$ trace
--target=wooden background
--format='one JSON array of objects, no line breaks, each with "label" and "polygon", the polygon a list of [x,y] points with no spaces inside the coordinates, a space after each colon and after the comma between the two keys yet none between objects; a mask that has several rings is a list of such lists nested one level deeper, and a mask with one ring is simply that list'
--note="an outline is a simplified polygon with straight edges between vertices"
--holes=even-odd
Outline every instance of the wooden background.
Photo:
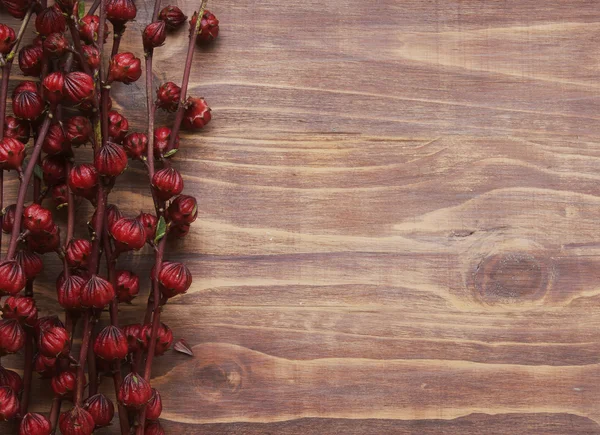
[{"label": "wooden background", "polygon": [[[196,55],[192,93],[207,97],[214,119],[200,135],[185,135],[175,163],[184,173],[186,191],[199,197],[201,215],[188,238],[172,245],[168,258],[187,262],[195,276],[191,290],[168,305],[163,319],[194,348],[194,358],[172,352],[157,361],[153,383],[163,394],[166,433],[197,434],[600,434],[600,230],[600,85],[600,2],[589,0],[379,0],[375,2],[352,0],[220,0],[208,4],[222,22],[219,42]],[[132,165],[112,198],[128,215],[152,208],[141,166]],[[183,30],[155,55],[157,81],[180,81],[185,37]],[[114,89],[115,103],[141,130],[145,119],[143,81]],[[51,258],[37,291],[45,311],[57,311],[53,281],[59,263]],[[138,2],[139,14],[123,47],[141,53],[139,32],[150,16],[151,2]],[[50,387],[37,381],[33,410],[48,411]],[[152,263],[150,251],[121,261],[144,275]],[[144,295],[122,310],[128,321],[138,319],[144,305]],[[198,5],[178,2],[188,15]],[[117,433],[117,425],[101,433]]]}]

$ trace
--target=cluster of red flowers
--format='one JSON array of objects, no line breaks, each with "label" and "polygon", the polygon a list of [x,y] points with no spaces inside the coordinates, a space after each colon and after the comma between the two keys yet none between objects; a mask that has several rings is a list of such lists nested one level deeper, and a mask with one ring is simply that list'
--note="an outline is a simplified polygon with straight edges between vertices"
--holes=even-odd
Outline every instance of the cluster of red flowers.
[{"label": "cluster of red flowers", "polygon": [[[111,85],[116,82],[131,84],[142,76],[142,60],[130,52],[119,52],[119,44],[127,23],[136,17],[137,9],[133,0],[96,0],[87,10],[82,0],[57,0],[51,7],[43,0],[0,0],[3,10],[23,21],[20,32],[0,23],[0,65],[3,71],[0,92],[0,209],[5,171],[17,171],[20,181],[16,203],[4,207],[0,220],[2,231],[9,235],[8,249],[0,261],[0,295],[7,296],[1,305],[0,336],[0,356],[24,351],[23,377],[0,365],[0,421],[18,419],[20,435],[47,435],[59,428],[64,435],[85,435],[110,424],[116,409],[110,398],[97,392],[103,375],[113,377],[121,433],[164,434],[158,419],[163,408],[160,393],[150,385],[152,359],[170,349],[174,338],[171,329],[160,321],[161,305],[190,289],[192,274],[184,264],[164,259],[166,239],[185,237],[198,214],[196,198],[183,194],[184,180],[170,162],[179,147],[179,128],[200,129],[211,120],[211,111],[204,99],[187,96],[194,46],[212,42],[219,33],[219,21],[205,8],[206,0],[190,20],[189,43],[181,86],[171,81],[159,85],[155,96],[152,84],[152,56],[154,49],[164,44],[168,34],[184,25],[188,19],[178,7],[155,4],[153,18],[142,33],[148,105],[148,123],[146,132],[130,132],[128,118],[112,108]],[[146,167],[155,210],[132,217],[125,216],[107,198],[131,159]],[[131,303],[144,283],[133,271],[116,269],[120,254],[150,246],[155,256],[145,317],[141,323],[119,326],[118,303]],[[57,253],[63,265],[56,279],[57,302],[64,308],[64,317],[39,314],[34,295],[34,281],[43,269],[42,255]],[[28,413],[33,371],[48,379],[55,396],[49,414]],[[95,209],[88,223],[87,237],[75,236],[76,209],[83,199],[89,201]],[[22,81],[12,90],[12,117],[6,114],[11,67],[15,58],[22,73],[39,80]],[[172,126],[154,126],[156,108],[176,114]],[[36,36],[32,43],[19,48],[24,32],[34,16]],[[89,143],[93,149],[93,161],[79,161],[76,150]],[[67,210],[66,229],[57,224],[51,208]],[[111,56],[104,55],[109,28],[107,21],[112,25],[113,42]],[[81,348],[74,352],[73,337],[81,329]],[[33,184],[33,195],[28,201],[29,185]],[[74,403],[70,410],[63,406],[68,400]],[[101,315],[108,308],[110,318]],[[95,327],[100,321],[108,326]]]}]

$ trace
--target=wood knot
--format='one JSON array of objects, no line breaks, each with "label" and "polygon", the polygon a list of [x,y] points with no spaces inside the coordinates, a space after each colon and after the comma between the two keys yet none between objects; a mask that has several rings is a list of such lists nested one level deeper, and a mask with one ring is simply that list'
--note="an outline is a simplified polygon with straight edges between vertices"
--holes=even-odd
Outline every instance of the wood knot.
[{"label": "wood knot", "polygon": [[545,294],[548,287],[549,273],[549,268],[546,261],[527,252],[510,252],[491,255],[483,259],[478,265],[474,275],[474,290],[476,294],[476,298],[485,303],[492,304],[510,304],[531,302],[541,299]]},{"label": "wood knot", "polygon": [[196,374],[197,385],[207,393],[220,394],[235,394],[242,386],[244,375],[244,369],[234,361],[225,361],[218,364],[213,362],[198,368]]}]

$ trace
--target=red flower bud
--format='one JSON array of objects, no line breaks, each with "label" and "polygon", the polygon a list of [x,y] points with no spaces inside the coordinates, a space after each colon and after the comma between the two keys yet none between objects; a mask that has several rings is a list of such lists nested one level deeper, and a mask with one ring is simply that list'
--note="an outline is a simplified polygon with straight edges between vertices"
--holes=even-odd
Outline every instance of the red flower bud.
[{"label": "red flower bud", "polygon": [[150,400],[152,393],[149,383],[137,374],[132,372],[130,373],[124,378],[118,393],[118,401],[128,408],[132,408],[136,409],[142,407]]},{"label": "red flower bud", "polygon": [[70,143],[67,141],[64,135],[63,130],[60,124],[54,124],[50,126],[50,127],[43,142],[42,147],[43,151],[50,155],[54,155],[62,153],[71,154],[72,151]]},{"label": "red flower bud", "polygon": [[66,137],[69,142],[75,146],[80,145],[87,143],[90,139],[93,132],[91,122],[86,117],[82,116],[75,116],[68,119],[64,125]]},{"label": "red flower bud", "polygon": [[23,249],[17,252],[15,256],[15,260],[19,263],[25,275],[27,280],[31,280],[37,276],[42,272],[43,268],[43,263],[41,257],[37,254],[28,250]]},{"label": "red flower bud", "polygon": [[13,371],[0,366],[0,386],[7,386],[11,388],[15,393],[19,394],[22,389],[23,382],[21,378],[17,373]]},{"label": "red flower bud", "polygon": [[149,50],[163,45],[166,39],[166,25],[165,21],[161,20],[154,22],[147,25],[142,34],[144,49]]},{"label": "red flower bud", "polygon": [[51,378],[56,372],[56,358],[52,358],[44,356],[38,353],[34,358],[34,371],[39,374],[43,378]]},{"label": "red flower bud", "polygon": [[[79,32],[81,37],[85,42],[89,44],[93,44],[98,38],[99,32],[99,17],[95,15],[85,15],[80,21]],[[107,24],[105,22],[104,33],[104,42],[106,42],[108,37],[109,29]]]},{"label": "red flower bud", "polygon": [[184,187],[183,178],[179,172],[171,167],[167,167],[156,171],[152,179],[152,185],[154,188],[157,196],[160,200],[165,201],[169,200],[172,197],[181,193]]},{"label": "red flower bud", "polygon": [[108,118],[109,124],[108,128],[109,136],[113,141],[117,143],[121,143],[125,137],[128,131],[129,127],[128,120],[124,116],[113,110],[108,112]]},{"label": "red flower bud", "polygon": [[142,326],[141,324],[131,324],[124,326],[123,331],[127,339],[128,343],[129,352],[132,353],[136,352],[140,347],[140,338],[141,334]]},{"label": "red flower bud", "polygon": [[141,157],[146,155],[148,143],[148,139],[146,134],[134,132],[135,133],[128,134],[124,139],[123,143],[123,147],[126,153],[130,158],[135,159],[141,159]]},{"label": "red flower bud", "polygon": [[72,397],[77,385],[77,379],[76,374],[71,371],[64,371],[54,376],[51,381],[51,386],[53,391],[56,396],[61,397]]},{"label": "red flower bud", "polygon": [[[215,15],[209,11],[205,9],[200,25],[199,32],[196,38],[196,42],[199,46],[213,41],[217,38],[219,31],[219,22]],[[196,25],[197,13],[195,13],[190,21],[190,26],[193,31]]]},{"label": "red flower bud", "polygon": [[0,169],[3,170],[20,169],[25,156],[25,148],[23,143],[15,139],[8,137],[6,137],[0,141]]},{"label": "red flower bud", "polygon": [[19,400],[16,393],[8,386],[0,387],[0,421],[6,421],[10,420],[16,416],[19,411],[20,407]]},{"label": "red flower bud", "polygon": [[9,234],[12,232],[14,221],[15,214],[16,204],[12,204],[2,209],[2,231]]},{"label": "red flower bud", "polygon": [[84,307],[92,307],[101,309],[105,306],[114,298],[115,294],[113,286],[106,280],[96,275],[92,275],[90,279],[87,281],[82,290],[81,297],[81,302]]},{"label": "red flower bud", "polygon": [[137,81],[141,76],[142,71],[141,68],[141,60],[129,52],[124,52],[113,56],[110,62],[108,80],[120,82],[127,84]]},{"label": "red flower bud", "polygon": [[177,295],[185,293],[191,285],[192,281],[192,277],[191,273],[187,267],[181,263],[164,261],[158,276],[161,291],[165,297],[171,298]]},{"label": "red flower bud", "polygon": [[53,33],[63,33],[66,29],[66,20],[64,15],[56,5],[45,8],[36,15],[35,25],[36,31],[43,36],[47,36]]},{"label": "red flower bud", "polygon": [[[154,129],[154,154],[157,158],[161,158],[168,150],[168,144],[170,139],[171,129],[168,127],[165,126]],[[179,149],[179,135],[177,135],[172,149]]]},{"label": "red flower bud", "polygon": [[173,82],[166,82],[160,86],[157,90],[157,106],[169,112],[174,112],[178,109],[181,92],[181,88]]},{"label": "red flower bud", "polygon": [[128,21],[135,19],[137,11],[135,4],[132,0],[108,0],[106,4],[106,15],[108,20],[112,23],[118,27],[124,24]]},{"label": "red flower bud", "polygon": [[14,115],[19,118],[29,120],[34,120],[40,116],[44,109],[44,103],[39,93],[37,92],[27,90],[18,93],[13,97],[12,106]]},{"label": "red flower bud", "polygon": [[42,90],[44,97],[50,104],[55,105],[59,103],[62,99],[63,95],[64,83],[64,74],[59,71],[48,74],[42,82]]},{"label": "red flower bud", "polygon": [[19,431],[19,435],[51,435],[51,424],[49,420],[44,416],[40,414],[36,413],[27,413],[23,418],[20,424]]},{"label": "red flower bud", "polygon": [[52,186],[64,182],[66,179],[66,175],[65,157],[62,155],[51,155],[45,157],[42,162],[41,169],[42,169],[43,177],[44,182],[49,186]]},{"label": "red flower bud", "polygon": [[115,177],[121,174],[126,169],[128,161],[127,156],[122,147],[113,143],[109,142],[98,151],[94,161],[96,169],[100,175],[104,176]]},{"label": "red flower bud", "polygon": [[154,215],[147,213],[142,212],[135,218],[141,222],[144,228],[146,236],[146,241],[153,241],[155,237],[156,231],[156,227],[158,222],[158,218]]},{"label": "red flower bud", "polygon": [[72,239],[68,244],[65,253],[66,261],[70,267],[83,267],[87,266],[88,257],[91,255],[92,245],[90,241],[85,239]]},{"label": "red flower bud", "polygon": [[59,327],[64,328],[64,325],[60,319],[55,315],[50,316],[46,316],[39,318],[34,330],[37,338],[39,339],[41,332],[56,326]]},{"label": "red flower bud", "polygon": [[76,71],[67,74],[65,77],[65,81],[64,92],[67,99],[76,104],[78,104],[85,101],[92,100],[95,94],[95,87],[93,79],[91,76],[83,72]]},{"label": "red flower bud", "polygon": [[61,183],[53,186],[50,191],[52,199],[57,207],[67,205],[68,201],[68,188],[65,183]]},{"label": "red flower bud", "polygon": [[19,67],[24,75],[34,76],[35,77],[40,75],[42,66],[41,62],[43,54],[43,48],[40,46],[28,45],[23,47],[19,50],[19,54],[18,59]]},{"label": "red flower bud", "polygon": [[1,0],[0,2],[4,8],[9,14],[15,18],[20,19],[24,18],[28,9],[29,9],[30,3],[29,1],[15,0]]},{"label": "red flower bud", "polygon": [[30,131],[29,123],[23,120],[18,119],[12,116],[7,116],[5,119],[4,133],[4,137],[16,139],[25,144],[29,141]]},{"label": "red flower bud", "polygon": [[81,297],[82,289],[86,282],[85,278],[75,275],[70,275],[69,278],[62,280],[57,280],[57,298],[60,305],[67,310],[78,310],[82,308]]},{"label": "red flower bud", "polygon": [[94,199],[98,182],[98,174],[94,165],[85,163],[74,166],[70,171],[68,177],[68,184],[74,194],[90,199]]},{"label": "red flower bud", "polygon": [[14,30],[10,27],[4,24],[0,24],[0,54],[7,55],[11,50],[14,44],[16,37]]},{"label": "red flower bud", "polygon": [[107,398],[104,394],[97,394],[90,397],[84,402],[83,408],[91,414],[94,420],[96,429],[97,428],[109,426],[114,416],[114,406],[111,400]]},{"label": "red flower bud", "polygon": [[112,361],[113,360],[117,360],[124,359],[128,353],[128,344],[126,336],[121,329],[113,325],[109,325],[102,329],[96,338],[94,345],[94,351],[96,355],[103,359]]},{"label": "red flower bud", "polygon": [[28,81],[24,81],[17,85],[13,91],[12,97],[15,98],[19,93],[27,91],[34,92],[38,92],[38,87],[36,82],[31,81],[27,80]]},{"label": "red flower bud", "polygon": [[152,395],[150,400],[146,406],[146,420],[158,420],[159,417],[162,411],[162,400],[160,394],[156,389],[152,388]]},{"label": "red flower bud", "polygon": [[85,60],[92,70],[99,69],[101,61],[100,54],[97,48],[92,45],[84,45],[82,48],[82,53]]},{"label": "red flower bud", "polygon": [[2,310],[4,319],[15,319],[25,326],[35,326],[37,323],[38,311],[34,299],[30,297],[11,296],[6,299]]},{"label": "red flower bud", "polygon": [[146,427],[145,425],[144,435],[165,435],[165,432],[161,425],[159,421],[149,421],[151,422],[147,422]]},{"label": "red flower bud", "polygon": [[69,43],[65,36],[61,33],[51,33],[43,42],[42,47],[45,54],[52,58],[59,58],[65,54],[69,48]]},{"label": "red flower bud", "polygon": [[[113,204],[109,204],[106,209],[106,224],[109,229],[119,220],[124,217],[120,211],[117,206]],[[88,226],[91,234],[93,235],[94,230],[96,223],[96,210],[88,223]]]},{"label": "red flower bud", "polygon": [[118,300],[123,303],[128,303],[132,301],[139,292],[139,277],[132,272],[125,270],[118,270],[117,273],[117,287],[116,291]]},{"label": "red flower bud", "polygon": [[45,329],[40,330],[38,344],[39,350],[41,354],[48,357],[55,358],[68,354],[70,345],[69,335],[66,329],[60,326],[51,326]]},{"label": "red flower bud", "polygon": [[186,104],[183,121],[183,126],[188,129],[202,129],[211,119],[211,110],[208,106],[203,98],[198,98],[188,97]]},{"label": "red flower bud", "polygon": [[0,293],[14,295],[20,292],[25,287],[26,281],[26,276],[20,264],[15,260],[5,260],[0,263]]},{"label": "red flower bud", "polygon": [[177,238],[182,238],[186,236],[189,232],[190,228],[190,224],[180,224],[178,225],[174,225],[169,228],[169,235],[174,237]]},{"label": "red flower bud", "polygon": [[[156,341],[155,351],[154,355],[159,356],[165,353],[171,346],[173,339],[173,335],[171,330],[168,326],[163,323],[159,325]],[[140,334],[140,338],[142,345],[145,349],[149,349],[151,339],[152,327],[152,323],[144,325]]]},{"label": "red flower bud", "polygon": [[25,333],[19,321],[12,319],[4,319],[0,321],[0,357],[8,354],[15,353],[23,347],[25,340]]},{"label": "red flower bud", "polygon": [[198,211],[197,208],[197,203],[195,198],[187,195],[181,195],[172,200],[167,210],[168,218],[174,223],[178,225],[183,224],[190,224],[196,220]]},{"label": "red flower bud", "polygon": [[23,224],[25,228],[33,233],[37,233],[45,231],[52,231],[54,224],[51,212],[47,209],[33,202],[30,206],[26,207],[23,213]]},{"label": "red flower bud", "polygon": [[63,435],[91,435],[94,429],[95,425],[94,419],[90,413],[77,405],[70,410],[60,414],[59,421],[59,426],[60,430]]},{"label": "red flower bud", "polygon": [[169,5],[162,9],[159,14],[159,19],[165,21],[166,25],[169,30],[175,30],[187,21],[187,17],[177,6],[173,6]]},{"label": "red flower bud", "polygon": [[109,229],[112,237],[113,237],[117,251],[122,252],[133,250],[138,250],[145,246],[146,236],[143,225],[136,218],[122,218],[113,224]]},{"label": "red flower bud", "polygon": [[54,225],[51,231],[47,232],[43,232],[38,234],[33,234],[27,237],[27,241],[29,249],[39,254],[43,254],[51,252],[55,252],[59,247],[60,243],[60,229],[58,225]]}]

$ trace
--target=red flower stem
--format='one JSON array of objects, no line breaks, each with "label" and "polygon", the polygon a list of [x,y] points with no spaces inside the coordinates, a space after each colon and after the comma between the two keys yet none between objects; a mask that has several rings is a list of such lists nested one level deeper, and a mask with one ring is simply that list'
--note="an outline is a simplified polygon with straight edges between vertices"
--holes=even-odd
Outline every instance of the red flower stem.
[{"label": "red flower stem", "polygon": [[23,390],[21,400],[21,405],[20,412],[23,417],[28,411],[29,402],[31,390],[31,385],[33,370],[33,362],[34,352],[33,343],[34,339],[33,332],[31,327],[27,327],[26,331],[24,355],[24,365],[23,386]]},{"label": "red flower stem", "polygon": [[85,310],[84,319],[84,326],[79,358],[79,364],[77,368],[77,384],[74,403],[81,407],[83,400],[83,392],[85,385],[85,368],[92,329],[91,327],[92,323],[90,319],[91,317],[91,309]]},{"label": "red flower stem", "polygon": [[[89,345],[88,348],[87,362],[88,366],[88,396],[92,396],[96,394],[98,389],[98,377],[96,367],[96,360],[93,348],[93,345]],[[90,318],[90,326],[91,330],[90,337],[90,343],[94,343],[94,331],[93,333],[94,326],[97,320],[93,312]]]},{"label": "red flower stem", "polygon": [[[29,161],[19,188],[16,205],[14,223],[13,228],[17,229],[21,227],[21,223],[27,189],[42,149],[42,144],[50,126],[53,115],[50,111],[48,111],[41,127]],[[7,255],[7,259],[13,259],[16,251],[19,235],[17,230],[14,230],[11,234]]]},{"label": "red flower stem", "polygon": [[187,97],[187,92],[192,65],[196,37],[199,31],[202,17],[204,13],[208,0],[202,0],[195,27],[190,33],[186,61],[183,76],[179,104],[169,140],[167,151],[173,149],[177,135],[180,129],[185,110],[185,105]]},{"label": "red flower stem", "polygon": [[60,414],[61,404],[62,401],[60,397],[56,396],[53,399],[50,414],[50,420],[52,431],[53,434],[57,426],[59,414]]},{"label": "red flower stem", "polygon": [[[67,18],[69,30],[73,41],[74,47],[79,56],[81,60],[80,64],[84,72],[88,74],[93,77],[94,76],[89,65],[84,59],[83,54],[82,45],[79,33],[76,23],[72,16]],[[104,33],[102,28],[100,29],[101,33]]]},{"label": "red flower stem", "polygon": [[102,0],[95,0],[94,2],[88,11],[87,15],[93,15],[99,6],[101,1]]}]

